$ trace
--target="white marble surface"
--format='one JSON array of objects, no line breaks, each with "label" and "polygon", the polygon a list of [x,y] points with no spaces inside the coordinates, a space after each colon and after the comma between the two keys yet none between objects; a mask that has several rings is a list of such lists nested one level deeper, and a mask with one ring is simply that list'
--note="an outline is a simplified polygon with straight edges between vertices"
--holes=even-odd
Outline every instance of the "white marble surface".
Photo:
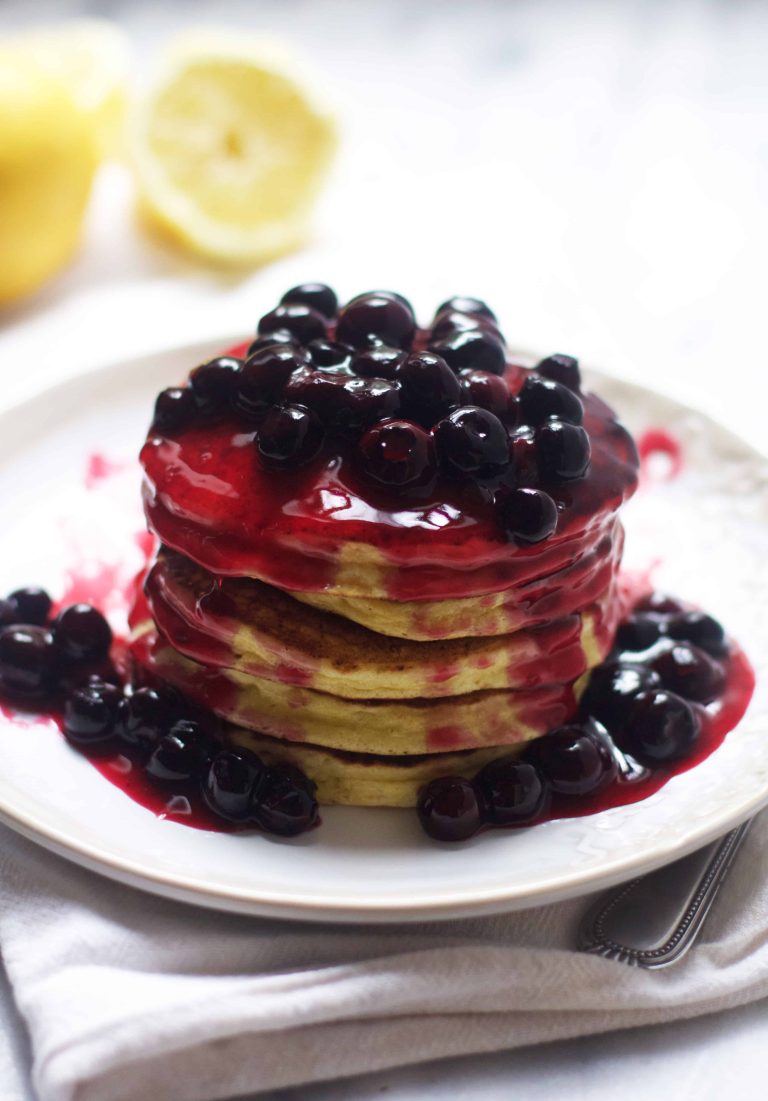
[{"label": "white marble surface", "polygon": [[[575,352],[615,371],[693,399],[764,448],[764,301],[768,224],[768,153],[764,122],[768,101],[768,7],[760,2],[493,0],[204,0],[159,4],[151,0],[0,0],[0,28],[72,15],[101,14],[120,19],[135,37],[139,81],[164,37],[181,24],[205,22],[246,25],[290,39],[311,55],[340,111],[345,140],[337,169],[318,213],[316,238],[305,251],[248,277],[234,278],[200,269],[143,237],[133,219],[130,180],[116,165],[100,177],[82,250],[69,272],[32,301],[0,315],[0,404],[11,403],[59,378],[105,361],[175,343],[249,328],[285,286],[305,278],[329,279],[346,295],[371,286],[391,285],[410,295],[423,313],[451,292],[481,294],[496,306],[509,337],[520,344]],[[768,1025],[762,1004],[715,1018],[503,1055],[445,1063],[280,1096],[283,1101],[359,1101],[385,1095],[397,1101],[520,1097],[528,1101],[605,1101],[614,1097],[713,1101],[728,1090],[744,1101],[762,1098]],[[0,1098],[28,1100],[26,1040],[5,988],[0,985]]]}]

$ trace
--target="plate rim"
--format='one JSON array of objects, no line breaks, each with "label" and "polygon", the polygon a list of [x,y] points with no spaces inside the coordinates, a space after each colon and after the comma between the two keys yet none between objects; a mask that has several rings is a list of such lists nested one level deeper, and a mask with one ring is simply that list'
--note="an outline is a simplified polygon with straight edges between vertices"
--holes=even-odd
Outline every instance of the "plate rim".
[{"label": "plate rim", "polygon": [[[375,900],[326,897],[319,901],[301,895],[292,897],[290,892],[211,884],[185,873],[177,876],[99,847],[85,839],[62,833],[18,807],[9,806],[0,782],[0,821],[27,839],[91,871],[126,885],[189,904],[241,914],[305,921],[386,923],[406,921],[443,920],[524,909],[577,897],[635,878],[684,856],[715,839],[768,805],[768,786],[704,828],[700,823],[668,844],[655,846],[652,852],[619,856],[607,872],[596,876],[594,868],[551,876],[520,893],[513,882],[444,897],[412,897],[407,905],[401,897]],[[242,342],[242,336],[228,336],[166,346],[152,352],[116,359],[65,378],[0,409],[0,428],[12,422],[21,427],[45,403],[57,407],[57,397],[71,396],[70,391],[87,387],[89,382],[106,383],[111,378],[167,358],[197,358]],[[642,385],[617,373],[585,365],[586,372],[640,394],[657,397],[688,414],[693,413],[741,450],[767,463],[767,455],[700,407],[699,402]],[[39,434],[44,437],[48,430],[45,422]]]}]

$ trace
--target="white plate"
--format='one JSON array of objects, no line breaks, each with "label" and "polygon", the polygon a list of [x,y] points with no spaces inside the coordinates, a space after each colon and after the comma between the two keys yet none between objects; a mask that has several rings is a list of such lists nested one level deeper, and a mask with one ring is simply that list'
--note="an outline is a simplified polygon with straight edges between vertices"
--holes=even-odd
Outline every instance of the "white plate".
[{"label": "white plate", "polygon": [[[742,642],[757,668],[758,688],[746,718],[711,757],[643,802],[584,818],[549,822],[526,831],[500,831],[454,847],[434,845],[421,832],[413,811],[326,809],[322,828],[296,841],[284,842],[257,834],[216,834],[157,819],[110,784],[45,722],[24,726],[0,720],[0,817],[15,830],[66,857],[117,880],[178,899],[231,911],[317,920],[355,921],[426,920],[522,908],[595,890],[649,870],[704,844],[768,803],[768,577],[768,462],[702,415],[648,391],[605,377],[593,376],[599,390],[636,432],[649,426],[669,428],[683,444],[685,463],[682,475],[638,494],[627,510],[629,564],[644,567],[656,564],[655,581],[716,613]],[[68,564],[93,573],[102,589],[105,562],[114,564],[116,588],[142,564],[135,536],[143,527],[138,500],[139,470],[135,459],[157,390],[180,379],[192,365],[227,343],[217,342],[120,364],[65,384],[0,417],[0,499],[4,503],[0,592],[25,583],[43,583],[62,593]],[[91,452],[126,465],[120,474],[100,480],[104,468],[91,463],[92,490],[84,489],[84,475]],[[119,596],[111,606],[117,626],[121,616]]]}]

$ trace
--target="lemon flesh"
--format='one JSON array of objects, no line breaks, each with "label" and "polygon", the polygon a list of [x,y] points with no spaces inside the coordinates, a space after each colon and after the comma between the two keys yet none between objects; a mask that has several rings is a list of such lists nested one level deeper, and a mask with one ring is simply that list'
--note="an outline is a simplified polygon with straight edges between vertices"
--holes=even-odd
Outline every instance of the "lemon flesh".
[{"label": "lemon flesh", "polygon": [[65,86],[43,69],[11,49],[0,49],[0,304],[6,304],[36,290],[67,263],[77,246],[98,158],[92,125],[87,115],[79,109]]},{"label": "lemon flesh", "polygon": [[309,91],[297,81],[288,63],[263,47],[230,41],[209,43],[193,39],[179,46],[168,62],[165,75],[138,112],[134,126],[133,153],[143,208],[161,227],[194,252],[219,262],[257,264],[297,246],[306,235],[309,214],[326,174],[335,146],[335,129],[329,114],[315,105]]}]

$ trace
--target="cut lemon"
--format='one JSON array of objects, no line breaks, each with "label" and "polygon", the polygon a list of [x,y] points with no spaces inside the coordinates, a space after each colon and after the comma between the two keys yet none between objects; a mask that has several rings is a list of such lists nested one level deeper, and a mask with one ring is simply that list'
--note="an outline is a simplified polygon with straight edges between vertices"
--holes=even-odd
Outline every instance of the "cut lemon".
[{"label": "cut lemon", "polygon": [[127,36],[118,26],[106,20],[76,20],[63,24],[46,26],[8,36],[4,41],[19,56],[28,57],[66,85],[77,105],[92,121],[101,155],[114,154],[120,145],[125,108],[129,53]]},{"label": "cut lemon", "polygon": [[18,52],[0,48],[0,305],[34,291],[64,266],[77,246],[98,158],[94,143],[91,119],[77,106],[65,85]]},{"label": "cut lemon", "polygon": [[166,59],[161,78],[138,109],[131,128],[133,158],[142,206],[152,221],[192,251],[216,262],[255,265],[297,247],[306,236],[311,209],[329,167],[336,143],[334,122],[307,81],[297,77],[304,65],[287,57],[278,46],[238,35],[190,32],[178,41]]}]

